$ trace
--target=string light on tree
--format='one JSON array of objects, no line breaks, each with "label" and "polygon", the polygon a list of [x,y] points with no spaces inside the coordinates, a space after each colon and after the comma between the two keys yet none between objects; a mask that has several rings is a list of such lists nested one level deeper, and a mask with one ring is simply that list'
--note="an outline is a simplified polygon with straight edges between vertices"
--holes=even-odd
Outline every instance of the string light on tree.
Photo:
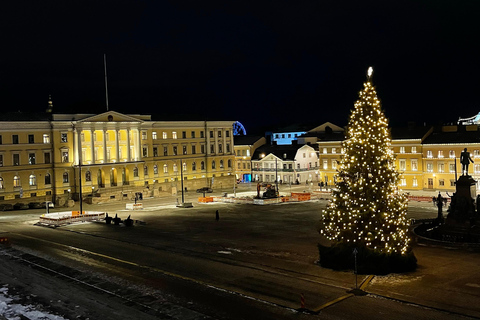
[{"label": "string light on tree", "polygon": [[341,159],[336,178],[336,189],[332,195],[332,200],[323,214],[324,227],[321,233],[334,242],[350,244],[357,247],[365,247],[381,253],[390,254],[396,253],[405,254],[410,250],[410,240],[408,236],[407,205],[407,198],[398,191],[399,175],[394,166],[394,158],[388,126],[388,122],[382,110],[375,88],[372,83],[373,68],[369,67],[367,74],[367,79],[351,113],[345,139],[343,143],[344,154]]}]

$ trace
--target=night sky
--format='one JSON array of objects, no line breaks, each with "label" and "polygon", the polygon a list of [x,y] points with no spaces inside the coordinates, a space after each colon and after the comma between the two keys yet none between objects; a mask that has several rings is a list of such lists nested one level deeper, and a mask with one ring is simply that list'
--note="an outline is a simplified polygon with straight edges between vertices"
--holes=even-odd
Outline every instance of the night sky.
[{"label": "night sky", "polygon": [[105,100],[103,54],[107,54],[107,67],[110,110],[128,113],[153,114],[156,119],[178,120],[182,119],[237,120],[243,123],[249,133],[294,123],[313,123],[319,125],[327,121],[343,126],[347,124],[349,114],[365,79],[368,66],[374,66],[373,80],[387,117],[394,126],[406,125],[407,121],[422,123],[455,122],[460,117],[475,116],[480,110],[480,0],[444,1],[345,1],[335,0],[297,1],[267,0],[245,1],[122,1],[43,1],[11,1],[2,4],[0,12],[0,87],[2,111],[45,111],[49,93],[53,98],[55,112],[98,113],[106,111]]}]

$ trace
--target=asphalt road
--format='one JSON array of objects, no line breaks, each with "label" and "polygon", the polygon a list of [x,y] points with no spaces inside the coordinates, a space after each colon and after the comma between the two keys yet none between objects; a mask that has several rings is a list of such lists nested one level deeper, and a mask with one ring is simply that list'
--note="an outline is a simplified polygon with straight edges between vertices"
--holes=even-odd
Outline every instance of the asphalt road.
[{"label": "asphalt road", "polygon": [[[53,229],[33,225],[43,211],[37,210],[7,212],[0,215],[0,234],[7,235],[15,248],[68,267],[84,274],[101,275],[125,287],[138,289],[146,296],[162,296],[161,303],[154,298],[150,304],[157,310],[165,309],[163,315],[176,319],[316,319],[404,319],[408,317],[419,319],[454,319],[480,315],[478,309],[465,310],[462,305],[452,303],[451,307],[420,299],[413,293],[420,288],[404,286],[403,275],[372,279],[359,275],[358,282],[370,295],[356,296],[346,293],[355,286],[355,276],[350,272],[338,272],[321,268],[315,263],[318,258],[317,245],[319,238],[317,230],[321,210],[328,203],[324,200],[263,206],[226,204],[198,204],[195,200],[199,194],[186,193],[186,201],[194,202],[194,208],[175,208],[176,198],[144,199],[144,211],[125,211],[125,203],[85,205],[84,210],[108,211],[111,216],[116,213],[124,220],[130,213],[133,219],[145,221],[145,225],[138,224],[131,228],[100,223],[82,223]],[[436,217],[436,208],[430,203],[410,203],[408,216],[415,219]],[[449,251],[445,249],[419,247],[419,261],[433,252],[440,256],[448,255]],[[471,295],[459,298],[468,301],[480,297],[480,291],[473,285]],[[305,301],[305,311],[299,311],[302,293]],[[214,219],[216,209],[220,214],[219,222]],[[395,281],[397,285],[391,291],[389,285]],[[409,274],[410,279],[419,275]]]}]

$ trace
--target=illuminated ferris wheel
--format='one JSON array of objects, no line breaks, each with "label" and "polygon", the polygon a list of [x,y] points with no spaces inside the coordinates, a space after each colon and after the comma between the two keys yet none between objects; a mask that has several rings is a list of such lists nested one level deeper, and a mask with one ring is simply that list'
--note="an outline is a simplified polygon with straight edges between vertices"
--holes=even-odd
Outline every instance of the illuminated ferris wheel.
[{"label": "illuminated ferris wheel", "polygon": [[233,125],[233,134],[236,135],[246,135],[246,131],[243,125],[238,121],[236,121]]}]

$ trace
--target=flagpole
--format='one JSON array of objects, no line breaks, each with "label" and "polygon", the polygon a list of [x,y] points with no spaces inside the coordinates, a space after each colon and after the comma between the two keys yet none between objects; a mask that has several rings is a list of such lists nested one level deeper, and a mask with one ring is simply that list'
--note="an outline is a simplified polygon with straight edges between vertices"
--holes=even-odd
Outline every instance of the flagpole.
[{"label": "flagpole", "polygon": [[105,87],[106,103],[106,110],[109,111],[108,98],[108,91],[107,80],[107,76],[106,59],[106,54],[104,54],[104,67],[105,83]]}]

